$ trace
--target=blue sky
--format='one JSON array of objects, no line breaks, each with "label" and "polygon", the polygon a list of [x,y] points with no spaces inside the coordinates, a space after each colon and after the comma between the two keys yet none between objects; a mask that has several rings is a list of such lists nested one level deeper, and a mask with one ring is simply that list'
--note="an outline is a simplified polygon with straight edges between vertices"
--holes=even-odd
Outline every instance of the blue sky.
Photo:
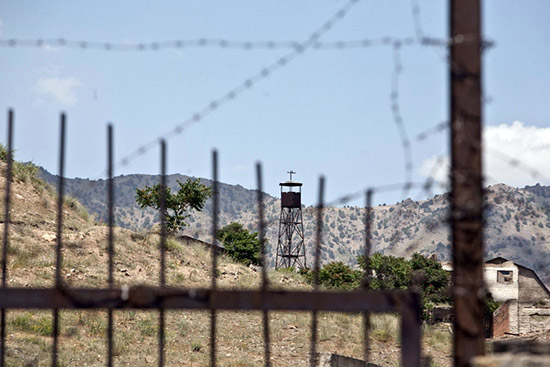
[{"label": "blue sky", "polygon": [[[379,46],[366,48],[308,51],[187,129],[180,135],[168,140],[169,172],[211,178],[211,149],[219,149],[221,181],[255,188],[254,162],[263,162],[265,190],[277,196],[279,182],[287,178],[286,171],[293,169],[303,183],[305,204],[315,203],[319,174],[327,177],[327,200],[371,186],[405,181],[403,150],[392,113],[390,96],[394,66],[392,46]],[[120,159],[142,145],[167,132],[292,49],[235,50],[212,47],[131,51],[80,50],[49,44],[44,47],[0,47],[0,102],[5,111],[12,106],[16,115],[15,144],[19,160],[30,160],[56,173],[59,112],[68,112],[68,147],[67,176],[100,178],[105,166],[105,126],[109,120],[115,125],[116,157]],[[0,3],[0,39],[58,39],[134,43],[209,38],[248,41],[303,41],[346,3],[342,1],[209,1],[193,1],[46,2],[6,1]],[[546,108],[550,90],[549,53],[548,48],[550,3],[544,0],[521,2],[506,0],[486,0],[483,17],[485,37],[496,43],[484,58],[486,103],[484,111],[487,144],[544,173],[550,171],[550,128],[550,109]],[[447,65],[441,48],[412,45],[401,48],[402,71],[399,82],[399,106],[411,143],[414,182],[424,181],[430,174],[444,182],[448,148],[448,133],[438,133],[419,143],[415,135],[448,119]],[[416,36],[410,1],[361,1],[337,24],[320,38],[323,42],[391,37],[402,38]],[[488,183],[502,182],[518,186],[545,181],[542,176],[532,177],[492,154],[486,160]],[[424,35],[443,39],[448,34],[446,1],[419,1]],[[116,170],[116,174],[159,172],[159,151],[155,148]],[[376,202],[394,202],[402,199],[401,191],[376,196]],[[443,169],[430,172],[438,155]],[[5,117],[0,128],[0,140],[5,141]],[[415,200],[425,195],[414,191],[410,193]]]}]

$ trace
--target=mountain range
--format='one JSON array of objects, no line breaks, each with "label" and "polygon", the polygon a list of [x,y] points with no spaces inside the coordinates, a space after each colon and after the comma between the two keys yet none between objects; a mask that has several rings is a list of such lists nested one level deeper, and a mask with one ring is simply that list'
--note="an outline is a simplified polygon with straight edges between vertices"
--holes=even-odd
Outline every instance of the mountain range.
[{"label": "mountain range", "polygon": [[[550,187],[538,185],[516,188],[501,184],[486,187],[485,208],[485,247],[484,254],[487,259],[502,256],[535,270],[544,282],[550,283],[550,269],[547,265],[550,261]],[[427,255],[435,253],[440,260],[450,260],[451,240],[448,217],[449,209],[448,194],[441,194],[425,200],[416,201],[409,199],[390,205],[381,205],[373,208],[372,218],[372,251],[395,256],[409,256],[415,252]],[[354,206],[326,207],[323,214],[322,246],[321,255],[322,263],[341,261],[351,265],[356,265],[356,257],[364,252],[364,208]],[[147,231],[157,222],[158,214],[151,209],[141,209],[135,202],[135,189],[159,183],[159,176],[139,174],[117,176],[114,180],[115,188],[115,221],[118,226],[138,231]],[[220,207],[219,221],[221,226],[234,222],[240,222],[247,230],[258,231],[257,190],[251,190],[238,185],[219,183]],[[90,213],[100,222],[106,221],[106,181],[75,178],[66,178],[65,183],[65,193],[79,200]],[[278,235],[280,207],[280,199],[264,193],[265,216],[267,221],[268,256],[273,267]],[[182,234],[211,243],[211,199],[202,212],[191,212],[188,223]],[[315,237],[315,207],[303,206],[303,217],[307,262],[312,265]],[[168,186],[176,189],[177,181],[184,181],[189,177],[173,173],[167,177]],[[41,168],[40,175],[47,182],[56,185],[58,177]],[[212,181],[200,178],[202,183],[210,186]]]}]

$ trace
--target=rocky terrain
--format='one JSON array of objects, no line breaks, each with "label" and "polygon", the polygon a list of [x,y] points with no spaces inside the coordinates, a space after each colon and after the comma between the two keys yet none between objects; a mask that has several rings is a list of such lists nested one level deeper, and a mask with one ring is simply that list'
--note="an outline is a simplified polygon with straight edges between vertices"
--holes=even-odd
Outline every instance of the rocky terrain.
[{"label": "rocky terrain", "polygon": [[[485,258],[502,256],[534,269],[546,283],[550,283],[550,269],[546,265],[550,260],[550,187],[530,186],[520,189],[500,184],[486,188],[485,217],[486,228],[485,239]],[[436,253],[440,260],[450,260],[450,234],[448,222],[448,195],[437,195],[429,199],[418,201],[409,199],[390,205],[382,205],[374,208],[372,217],[373,250],[389,255],[409,256],[416,251],[425,254]],[[321,255],[323,263],[338,260],[355,265],[357,255],[362,254],[364,243],[364,208],[345,206],[325,208],[324,216],[323,238]],[[137,231],[149,229],[156,221],[156,213],[151,210],[142,210],[134,203],[135,189],[158,183],[158,176],[146,175],[124,175],[115,178],[117,225]],[[257,230],[256,191],[237,185],[222,184],[220,186],[220,222],[222,226],[235,220],[251,230]],[[66,192],[79,200],[101,222],[105,217],[105,180],[67,179]],[[278,221],[280,210],[280,200],[264,193],[265,210],[268,223],[268,250],[273,264],[278,232]],[[189,220],[189,225],[183,232],[191,237],[211,242],[211,205],[209,201],[202,213],[194,212]],[[314,207],[303,207],[303,217],[306,247],[310,261],[312,260],[315,228]],[[186,180],[186,175],[170,175],[169,186],[175,187],[176,180]],[[57,178],[42,169],[41,176],[48,182],[55,183]],[[206,184],[210,184],[210,180],[200,179]]]}]

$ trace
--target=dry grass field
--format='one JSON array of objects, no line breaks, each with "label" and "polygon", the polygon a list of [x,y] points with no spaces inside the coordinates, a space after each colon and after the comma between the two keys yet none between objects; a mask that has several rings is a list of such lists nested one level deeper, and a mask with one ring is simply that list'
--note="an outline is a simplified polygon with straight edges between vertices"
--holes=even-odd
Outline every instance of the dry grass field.
[{"label": "dry grass field", "polygon": [[[56,215],[55,193],[51,188],[35,179],[34,172],[22,170],[12,183],[12,206],[9,239],[8,286],[53,287],[55,271]],[[105,287],[107,282],[107,227],[96,223],[76,200],[68,198],[65,202],[63,240],[63,278],[66,284],[75,287]],[[104,366],[106,358],[107,313],[103,310],[93,311],[60,311],[60,366]],[[7,310],[7,366],[49,366],[51,358],[52,311]],[[230,367],[263,365],[263,337],[261,312],[220,312],[218,317],[217,344],[219,365]],[[209,311],[169,311],[166,317],[166,366],[207,366],[209,359]],[[115,311],[115,366],[154,366],[157,362],[158,311]],[[152,233],[138,233],[115,227],[115,280],[117,285],[159,284],[159,237]],[[307,366],[308,361],[311,315],[303,312],[271,312],[269,317],[273,366]],[[210,283],[210,251],[199,242],[169,239],[166,266],[168,286],[193,287],[208,287]],[[361,358],[363,335],[360,316],[355,314],[319,313],[319,350]],[[375,315],[372,319],[371,333],[372,361],[382,366],[399,366],[400,348],[398,318],[393,315]],[[260,283],[260,271],[235,263],[223,255],[219,262],[219,287],[235,289],[257,288]],[[424,332],[424,353],[432,356],[434,366],[451,366],[451,337],[448,327],[425,327]],[[311,289],[298,273],[269,271],[270,287],[282,289]],[[0,192],[5,193],[5,179],[1,179]]]}]

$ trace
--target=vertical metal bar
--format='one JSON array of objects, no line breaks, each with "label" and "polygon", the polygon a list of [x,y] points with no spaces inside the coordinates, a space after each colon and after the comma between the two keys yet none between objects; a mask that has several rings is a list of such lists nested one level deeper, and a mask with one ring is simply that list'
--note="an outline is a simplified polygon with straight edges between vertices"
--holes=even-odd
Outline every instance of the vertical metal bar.
[{"label": "vertical metal bar", "polygon": [[[165,140],[161,140],[161,167],[160,214],[161,233],[160,244],[160,283],[161,287],[165,287],[166,283],[165,274],[165,258],[166,236],[167,235],[166,228],[166,210],[167,212],[166,203],[167,188],[166,171],[166,144]],[[165,326],[165,315],[163,305],[160,305],[159,310],[159,356],[158,363],[159,367],[164,367],[164,362]]]},{"label": "vertical metal bar", "polygon": [[482,49],[481,30],[481,0],[450,0],[450,35],[452,42],[450,50],[450,91],[451,151],[451,222],[453,249],[453,265],[454,345],[454,362],[457,367],[469,366],[471,358],[484,353],[484,341],[483,308],[484,302],[483,265],[483,190],[481,145],[482,107],[481,85],[482,75],[481,53]]},{"label": "vertical metal bar", "polygon": [[[64,167],[65,149],[66,117],[65,113],[61,113],[60,120],[60,141],[59,164],[58,189],[57,216],[57,234],[56,257],[56,262],[55,285],[57,289],[61,288],[63,286],[61,277],[62,257],[61,248],[62,250],[62,236],[63,214],[64,188]],[[56,307],[53,311],[53,323],[52,334],[53,338],[52,353],[52,367],[57,367],[58,353],[59,320],[59,312]]]},{"label": "vertical metal bar", "polygon": [[[264,213],[262,175],[261,164],[257,162],[256,166],[257,188],[258,195],[257,196],[258,203],[259,223],[260,247],[262,271],[261,275],[262,279],[261,288],[264,293],[267,289],[268,285],[267,274],[267,268],[266,239]],[[264,309],[263,314],[264,357],[264,366],[271,367],[270,333],[269,324],[269,313],[267,309]]]},{"label": "vertical metal bar", "polygon": [[[212,213],[212,265],[211,282],[212,298],[217,296],[215,294],[217,284],[216,280],[217,276],[217,252],[218,216],[218,204],[219,199],[218,184],[218,157],[217,152],[215,149],[212,154],[213,174],[213,193],[212,198],[213,200]],[[216,367],[216,321],[217,317],[215,308],[211,308],[210,349],[210,363],[211,367]]]},{"label": "vertical metal bar", "polygon": [[59,163],[58,186],[57,219],[56,265],[55,282],[56,287],[61,287],[62,283],[61,273],[62,259],[61,248],[62,250],[62,235],[63,213],[64,189],[64,167],[65,145],[66,115],[63,112],[60,117],[60,140]]},{"label": "vertical metal bar", "polygon": [[[318,291],[319,287],[319,280],[320,260],[321,246],[324,200],[324,190],[325,180],[323,176],[321,176],[319,182],[319,192],[318,205],[316,209],[316,230],[313,280],[314,292]],[[317,364],[317,334],[318,324],[317,311],[313,309],[312,314],[311,330],[310,351],[310,366],[315,367]]]},{"label": "vertical metal bar", "polygon": [[114,190],[113,167],[113,127],[110,123],[107,128],[107,164],[108,168],[107,193],[108,227],[109,225],[108,234],[108,284],[111,289],[114,282],[113,275],[114,239],[113,229],[114,223]]},{"label": "vertical metal bar", "polygon": [[[364,254],[365,266],[362,284],[364,290],[370,289],[370,282],[371,272],[370,268],[371,240],[371,238],[372,193],[373,193],[372,189],[368,189],[366,193],[366,201],[365,224],[365,247]],[[364,311],[363,316],[364,344],[364,360],[368,363],[370,355],[370,343],[369,339],[370,335],[370,314]]]},{"label": "vertical metal bar", "polygon": [[160,224],[161,228],[160,247],[160,283],[161,287],[164,287],[166,282],[165,279],[165,258],[166,236],[167,235],[166,228],[166,196],[167,192],[166,171],[166,143],[163,139],[161,142],[161,180],[160,184],[161,188],[160,193]]},{"label": "vertical metal bar", "polygon": [[401,339],[402,343],[401,360],[401,365],[404,367],[421,367],[421,326],[420,309],[421,305],[420,298],[420,294],[416,293],[412,293],[412,304],[407,304],[400,310],[401,322]]},{"label": "vertical metal bar", "polygon": [[[5,202],[4,227],[2,253],[2,288],[7,287],[7,282],[8,244],[9,237],[8,235],[10,216],[10,200],[11,190],[13,150],[13,110],[9,108],[8,115],[7,144],[6,181]],[[5,367],[5,358],[6,352],[5,348],[6,326],[6,313],[5,309],[1,309],[0,322],[1,326],[0,327],[0,367]]]},{"label": "vertical metal bar", "polygon": [[[110,289],[114,286],[113,272],[114,242],[113,225],[114,227],[114,192],[113,169],[113,127],[110,123],[107,128],[107,165],[108,169],[107,190],[108,225],[109,226],[108,233],[108,285]],[[113,311],[110,307],[108,310],[108,318],[107,341],[108,354],[107,365],[109,367],[113,367]]]}]

